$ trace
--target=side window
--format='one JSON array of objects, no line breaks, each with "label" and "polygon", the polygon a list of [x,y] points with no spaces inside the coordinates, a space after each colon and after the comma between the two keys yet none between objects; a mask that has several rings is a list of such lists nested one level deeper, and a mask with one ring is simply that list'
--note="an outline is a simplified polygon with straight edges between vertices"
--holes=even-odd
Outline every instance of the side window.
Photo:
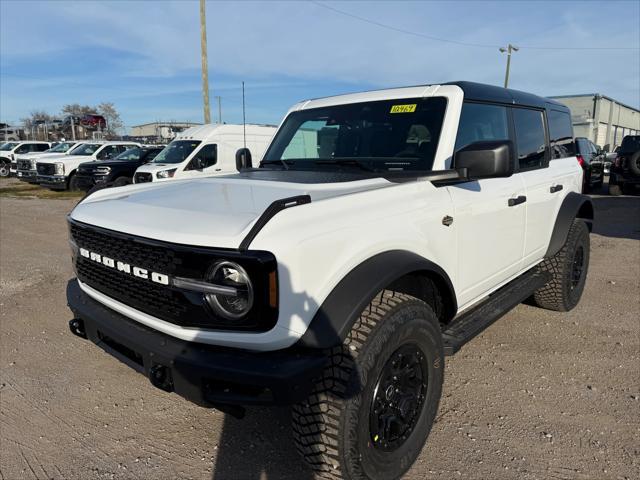
[{"label": "side window", "polygon": [[45,144],[36,144],[34,147],[34,151],[41,152],[48,150],[50,148],[49,145]]},{"label": "side window", "polygon": [[542,111],[520,108],[512,108],[516,139],[516,145],[518,154],[519,170],[527,170],[543,167],[545,162],[546,140],[543,115]]},{"label": "side window", "polygon": [[573,139],[573,131],[571,122],[571,118],[568,112],[553,110],[548,110],[549,133],[550,137],[551,157],[553,159],[564,158],[576,155]]},{"label": "side window", "polygon": [[216,164],[217,160],[217,144],[207,144],[202,147],[195,155],[191,161],[188,169],[202,169],[210,167]]},{"label": "side window", "polygon": [[26,145],[22,145],[15,150],[15,153],[18,154],[23,154],[31,151],[30,149],[30,145],[28,144],[24,144]]},{"label": "side window", "polygon": [[470,144],[478,141],[499,140],[509,140],[509,133],[507,112],[507,108],[502,106],[470,103],[464,103],[463,106],[456,139],[455,152]]},{"label": "side window", "polygon": [[117,152],[117,146],[113,145],[109,145],[111,146],[106,146],[97,156],[98,159],[103,160],[110,159],[116,156]]}]

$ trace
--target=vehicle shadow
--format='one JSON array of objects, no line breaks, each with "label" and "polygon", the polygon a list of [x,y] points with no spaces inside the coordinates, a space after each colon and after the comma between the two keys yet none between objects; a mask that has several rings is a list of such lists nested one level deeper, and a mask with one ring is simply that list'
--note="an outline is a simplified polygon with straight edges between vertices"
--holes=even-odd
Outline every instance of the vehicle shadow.
[{"label": "vehicle shadow", "polygon": [[609,237],[632,239],[640,240],[640,196],[633,196],[625,195],[623,196],[593,196],[592,200],[594,208],[594,214],[595,218],[594,222],[593,233]]}]

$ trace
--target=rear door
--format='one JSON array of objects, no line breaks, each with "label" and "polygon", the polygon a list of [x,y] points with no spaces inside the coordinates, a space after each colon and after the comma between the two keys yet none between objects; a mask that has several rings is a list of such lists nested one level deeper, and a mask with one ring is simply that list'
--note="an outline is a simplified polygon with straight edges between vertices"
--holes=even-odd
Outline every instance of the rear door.
[{"label": "rear door", "polygon": [[[514,175],[508,178],[489,178],[447,186],[455,208],[454,222],[457,228],[459,305],[462,306],[482,296],[506,281],[521,270],[525,231],[525,203],[519,203],[509,206],[509,200],[525,196],[525,187],[520,176]],[[489,140],[507,140],[511,138],[507,106],[464,102],[456,140],[456,151],[476,141]]]}]

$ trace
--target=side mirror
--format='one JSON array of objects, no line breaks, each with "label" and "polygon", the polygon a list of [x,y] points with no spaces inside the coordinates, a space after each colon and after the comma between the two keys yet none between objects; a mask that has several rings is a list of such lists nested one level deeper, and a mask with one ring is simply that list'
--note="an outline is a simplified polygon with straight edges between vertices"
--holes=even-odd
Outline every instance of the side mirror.
[{"label": "side mirror", "polygon": [[242,148],[236,151],[236,170],[241,171],[248,168],[252,168],[252,158],[250,150],[247,148]]},{"label": "side mirror", "polygon": [[468,179],[477,179],[497,177],[510,177],[513,173],[513,164],[512,157],[513,145],[511,141],[504,140],[498,141],[479,141],[471,144],[458,151],[454,156],[453,163],[455,169],[466,169]]}]

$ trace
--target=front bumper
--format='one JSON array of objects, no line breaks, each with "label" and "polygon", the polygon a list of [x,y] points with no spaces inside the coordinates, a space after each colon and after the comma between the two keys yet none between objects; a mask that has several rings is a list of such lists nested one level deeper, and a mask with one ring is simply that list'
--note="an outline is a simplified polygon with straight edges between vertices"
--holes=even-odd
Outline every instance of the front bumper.
[{"label": "front bumper", "polygon": [[38,176],[36,170],[18,170],[16,175],[20,180],[25,181],[31,183],[38,183],[37,176]]},{"label": "front bumper", "polygon": [[36,180],[41,186],[47,187],[51,189],[59,189],[63,190],[67,188],[67,178],[63,175],[37,175]]},{"label": "front bumper", "polygon": [[321,350],[295,350],[291,348],[270,352],[253,352],[184,341],[144,326],[102,305],[82,291],[77,280],[73,279],[67,284],[67,300],[76,320],[80,320],[83,332],[87,338],[107,352],[149,378],[154,385],[167,391],[172,391],[201,406],[214,407],[221,405],[287,405],[301,401],[308,395],[328,359]]},{"label": "front bumper", "polygon": [[76,174],[76,184],[79,189],[87,191],[94,187],[96,185],[106,185],[108,176],[100,176],[88,175]]}]

